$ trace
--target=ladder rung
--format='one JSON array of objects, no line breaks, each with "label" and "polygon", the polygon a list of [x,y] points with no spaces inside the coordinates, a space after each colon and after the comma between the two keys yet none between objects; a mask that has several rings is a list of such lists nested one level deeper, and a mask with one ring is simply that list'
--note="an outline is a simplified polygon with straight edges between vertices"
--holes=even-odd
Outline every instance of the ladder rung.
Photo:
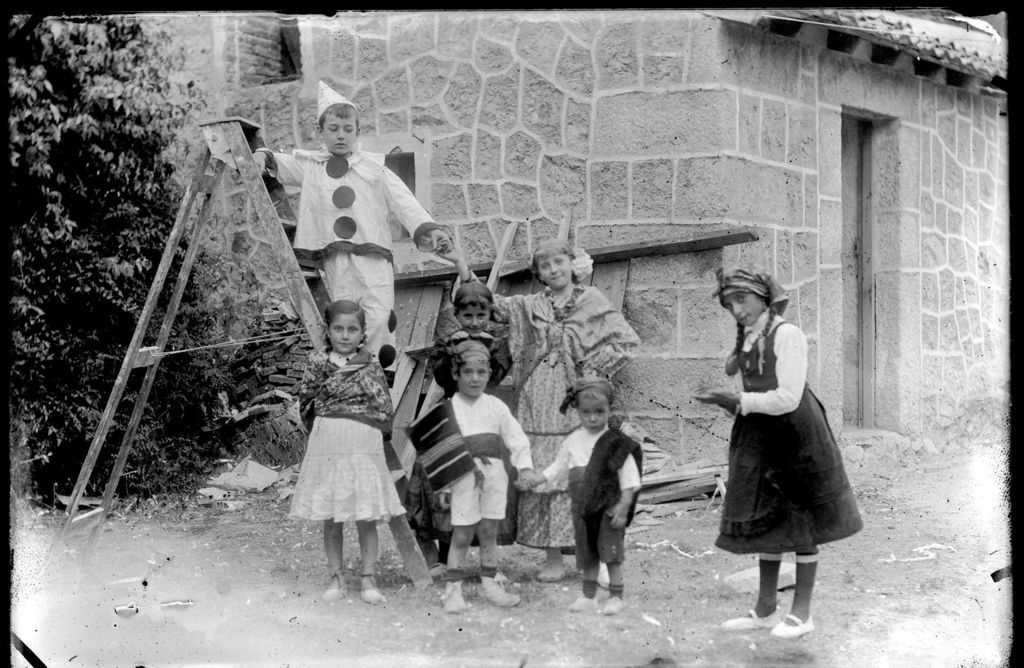
[{"label": "ladder rung", "polygon": [[321,279],[319,272],[314,268],[302,267],[300,272],[303,277],[307,282]]},{"label": "ladder rung", "polygon": [[158,360],[159,348],[156,346],[141,347],[136,353],[132,368],[146,367],[150,366]]},{"label": "ladder rung", "polygon": [[284,218],[280,218],[280,222],[286,233],[290,234],[294,232],[297,226],[295,222]]}]

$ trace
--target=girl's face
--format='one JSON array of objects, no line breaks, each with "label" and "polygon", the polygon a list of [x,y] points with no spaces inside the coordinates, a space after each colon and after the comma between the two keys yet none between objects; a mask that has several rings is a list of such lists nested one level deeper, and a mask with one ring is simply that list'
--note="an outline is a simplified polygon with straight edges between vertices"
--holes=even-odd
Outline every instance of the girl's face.
[{"label": "girl's face", "polygon": [[606,396],[587,393],[579,398],[577,404],[577,411],[582,425],[591,433],[599,433],[606,428],[610,412],[610,406]]},{"label": "girl's face", "polygon": [[349,355],[355,352],[363,336],[363,328],[359,321],[357,314],[337,314],[329,325],[328,335],[333,351],[343,355]]},{"label": "girl's face", "polygon": [[453,373],[457,383],[458,391],[470,398],[477,398],[483,394],[490,376],[490,368],[489,363],[481,359],[471,359],[462,363]]},{"label": "girl's face", "polygon": [[537,264],[538,275],[542,282],[554,291],[561,291],[572,284],[572,276],[571,257],[565,253],[542,257]]},{"label": "girl's face", "polygon": [[767,304],[763,298],[751,292],[742,291],[731,294],[724,299],[724,305],[730,312],[739,324],[745,327],[750,327],[767,308]]},{"label": "girl's face", "polygon": [[325,148],[333,155],[347,158],[352,154],[359,133],[358,129],[357,120],[353,115],[343,119],[333,114],[327,114],[324,118],[323,126],[319,130],[319,137]]},{"label": "girl's face", "polygon": [[459,308],[456,312],[456,318],[462,328],[469,333],[479,333],[484,331],[490,318],[490,310],[479,305],[471,304]]}]

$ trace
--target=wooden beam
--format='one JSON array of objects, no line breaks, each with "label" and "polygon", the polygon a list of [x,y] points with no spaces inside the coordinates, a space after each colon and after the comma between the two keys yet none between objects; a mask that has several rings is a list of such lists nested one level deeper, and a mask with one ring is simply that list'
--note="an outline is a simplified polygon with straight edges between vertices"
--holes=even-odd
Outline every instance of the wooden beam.
[{"label": "wooden beam", "polygon": [[919,58],[913,62],[913,69],[915,74],[935,82],[945,84],[946,82],[946,71],[944,67],[937,63]]},{"label": "wooden beam", "polygon": [[[671,238],[596,248],[587,249],[595,263],[611,262],[638,257],[704,251],[757,240],[759,237],[755,231],[744,227],[736,227],[712,231],[699,235]],[[457,271],[453,267],[398,274],[395,278],[396,286],[403,286],[452,280],[457,276]],[[529,260],[520,260],[507,263],[502,274],[506,275],[529,269]],[[476,274],[487,273],[492,267],[494,262],[483,262],[470,265],[470,269]]]},{"label": "wooden beam", "polygon": [[767,26],[769,31],[775,34],[788,37],[792,37],[798,34],[803,26],[802,22],[784,19],[768,19]]},{"label": "wooden beam", "polygon": [[883,45],[877,44],[872,44],[870,58],[871,62],[879,64],[888,65],[894,64],[901,51],[898,49]]}]

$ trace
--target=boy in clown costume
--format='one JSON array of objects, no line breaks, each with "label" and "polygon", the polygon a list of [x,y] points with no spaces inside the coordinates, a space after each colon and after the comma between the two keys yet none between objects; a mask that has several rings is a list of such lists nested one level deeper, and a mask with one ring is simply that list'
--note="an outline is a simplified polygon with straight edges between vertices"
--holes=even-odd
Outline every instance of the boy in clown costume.
[{"label": "boy in clown costume", "polygon": [[319,85],[317,105],[318,133],[323,148],[316,150],[294,149],[290,155],[261,148],[253,153],[257,166],[286,186],[301,186],[298,219],[293,245],[297,256],[314,262],[323,274],[331,300],[347,299],[359,303],[366,314],[367,350],[377,355],[383,368],[391,366],[396,358],[394,327],[394,274],[389,212],[409,231],[418,249],[425,252],[442,251],[451,247],[451,238],[443,228],[435,223],[401,179],[384,165],[384,155],[362,151],[358,142],[359,118],[355,105],[321,81]]}]

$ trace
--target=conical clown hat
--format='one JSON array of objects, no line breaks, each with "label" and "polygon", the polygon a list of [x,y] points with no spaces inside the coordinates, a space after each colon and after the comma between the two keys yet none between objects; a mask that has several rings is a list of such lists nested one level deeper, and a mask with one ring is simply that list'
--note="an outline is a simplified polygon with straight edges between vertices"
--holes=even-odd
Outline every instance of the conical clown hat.
[{"label": "conical clown hat", "polygon": [[317,107],[317,119],[321,118],[326,110],[331,106],[339,104],[346,104],[355,107],[353,103],[342,95],[328,86],[325,82],[319,80]]}]

